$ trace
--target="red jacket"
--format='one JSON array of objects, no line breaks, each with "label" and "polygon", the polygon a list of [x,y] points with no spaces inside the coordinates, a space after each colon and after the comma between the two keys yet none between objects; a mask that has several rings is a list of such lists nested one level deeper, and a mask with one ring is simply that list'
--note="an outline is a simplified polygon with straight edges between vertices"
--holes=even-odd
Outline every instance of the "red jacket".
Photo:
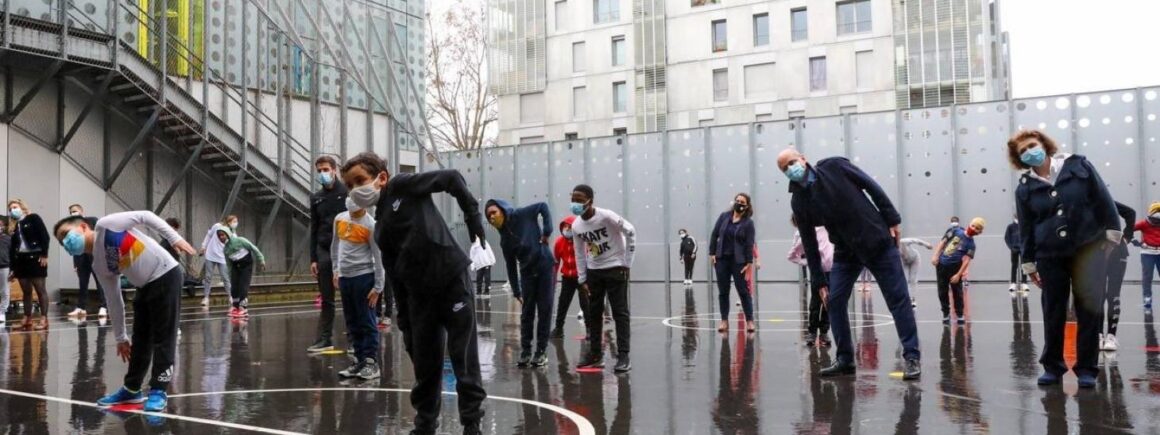
[{"label": "red jacket", "polygon": [[1160,247],[1160,227],[1152,225],[1145,219],[1137,222],[1135,225],[1134,229],[1142,233],[1141,241],[1146,245],[1153,248]]},{"label": "red jacket", "polygon": [[[555,267],[557,272],[561,273],[564,278],[578,278],[578,272],[574,248],[573,240],[562,236],[556,240],[554,247],[554,255],[556,259]],[[575,216],[567,216],[560,224],[561,235],[566,225],[570,227],[576,218]]]}]

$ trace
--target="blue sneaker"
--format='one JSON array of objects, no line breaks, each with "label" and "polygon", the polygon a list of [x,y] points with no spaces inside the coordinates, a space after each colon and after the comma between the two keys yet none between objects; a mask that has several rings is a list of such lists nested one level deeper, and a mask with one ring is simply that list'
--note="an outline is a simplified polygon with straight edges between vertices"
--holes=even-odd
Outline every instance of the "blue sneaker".
[{"label": "blue sneaker", "polygon": [[145,397],[140,391],[136,392],[133,392],[124,387],[120,387],[117,391],[98,400],[97,403],[100,406],[106,407],[124,404],[137,404],[145,401]]},{"label": "blue sneaker", "polygon": [[1096,376],[1088,374],[1082,374],[1077,376],[1078,380],[1078,384],[1079,388],[1088,389],[1095,388],[1097,384],[1097,380]]},{"label": "blue sneaker", "polygon": [[144,411],[149,412],[161,412],[165,410],[167,403],[167,395],[164,391],[158,390],[150,390],[148,397],[143,408]]},{"label": "blue sneaker", "polygon": [[1038,385],[1043,386],[1056,385],[1061,383],[1061,376],[1050,372],[1046,372],[1038,378]]}]

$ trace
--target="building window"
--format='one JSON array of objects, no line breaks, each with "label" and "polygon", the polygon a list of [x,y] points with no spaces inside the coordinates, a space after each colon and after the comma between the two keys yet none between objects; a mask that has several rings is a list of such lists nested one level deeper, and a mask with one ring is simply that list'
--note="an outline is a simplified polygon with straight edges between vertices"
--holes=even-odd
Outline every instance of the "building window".
[{"label": "building window", "polygon": [[614,82],[612,86],[613,96],[613,109],[614,113],[623,113],[627,111],[627,91],[626,82],[621,81],[619,82]]},{"label": "building window", "polygon": [[774,79],[774,63],[764,63],[762,64],[748,65],[744,67],[744,94],[746,99],[773,99],[775,94]]},{"label": "building window", "polygon": [[544,119],[545,106],[544,103],[544,95],[542,92],[534,93],[520,95],[520,124],[538,123],[542,123]]},{"label": "building window", "polygon": [[564,138],[564,140],[578,140],[578,133],[572,132],[570,133],[565,133]]},{"label": "building window", "polygon": [[567,10],[567,0],[560,0],[555,2],[555,28],[557,32],[565,30],[568,15]]},{"label": "building window", "polygon": [[627,132],[627,128],[621,127],[623,128],[614,128],[612,134],[615,136],[624,136],[628,134]]},{"label": "building window", "polygon": [[837,35],[851,34],[871,31],[872,27],[870,0],[854,0],[837,3]]},{"label": "building window", "polygon": [[522,137],[519,140],[519,144],[532,144],[544,142],[544,136],[540,135],[536,136],[532,136]]},{"label": "building window", "polygon": [[810,85],[811,92],[824,91],[827,89],[827,84],[826,57],[814,57],[809,59]]},{"label": "building window", "polygon": [[625,64],[626,55],[625,51],[626,49],[625,36],[621,35],[622,36],[614,36],[612,39],[611,51],[612,55],[611,66],[620,66]]},{"label": "building window", "polygon": [[690,0],[690,6],[694,7],[719,4],[722,0]]},{"label": "building window", "polygon": [[788,114],[788,118],[792,120],[793,119],[801,119],[805,118],[805,111],[803,110],[799,110],[795,111],[789,111]]},{"label": "building window", "polygon": [[722,102],[727,101],[729,96],[728,81],[728,69],[717,69],[712,72],[713,94],[713,102]]},{"label": "building window", "polygon": [[575,73],[584,72],[586,68],[584,51],[585,49],[585,42],[576,42],[572,44],[572,71]]},{"label": "building window", "polygon": [[727,50],[726,20],[716,20],[711,23],[712,31],[712,52],[722,52]]},{"label": "building window", "polygon": [[753,15],[753,46],[763,46],[769,44],[769,17],[767,13]]},{"label": "building window", "polygon": [[417,168],[413,165],[409,165],[401,164],[400,163],[399,168],[400,173],[415,173]]},{"label": "building window", "polygon": [[799,8],[791,10],[791,41],[795,42],[800,41],[808,40],[808,31],[807,8]]},{"label": "building window", "polygon": [[586,88],[583,86],[572,88],[572,119],[584,119],[586,116]]},{"label": "building window", "polygon": [[844,115],[849,114],[856,114],[857,112],[857,106],[855,105],[851,105],[849,106],[841,106],[839,112]]},{"label": "building window", "polygon": [[619,0],[594,0],[593,17],[594,24],[600,24],[620,21],[619,12]]},{"label": "building window", "polygon": [[864,89],[869,88],[873,86],[873,51],[868,50],[866,51],[859,51],[855,53],[856,83],[857,88]]}]

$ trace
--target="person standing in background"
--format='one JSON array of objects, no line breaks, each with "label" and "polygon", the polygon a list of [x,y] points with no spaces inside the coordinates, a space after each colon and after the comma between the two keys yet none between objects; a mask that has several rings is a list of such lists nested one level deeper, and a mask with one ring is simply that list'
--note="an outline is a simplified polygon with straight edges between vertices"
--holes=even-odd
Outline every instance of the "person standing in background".
[{"label": "person standing in background", "polygon": [[335,315],[335,293],[333,267],[333,260],[331,254],[334,221],[337,215],[345,211],[348,189],[339,179],[339,168],[337,160],[330,156],[324,155],[315,159],[315,168],[317,172],[317,182],[321,185],[321,189],[312,194],[310,210],[310,236],[312,240],[310,244],[311,272],[317,282],[321,301],[321,309],[318,326],[317,339],[306,351],[312,354],[334,350],[333,334]]},{"label": "person standing in background", "polygon": [[963,294],[963,282],[976,253],[975,236],[984,232],[985,220],[976,216],[965,230],[959,227],[952,227],[950,237],[939,244],[939,263],[936,268],[937,286],[944,324],[949,325],[951,321],[950,312],[951,302],[958,317],[957,323],[961,325],[965,323],[965,306]]},{"label": "person standing in background", "polygon": [[1106,333],[1100,333],[1100,350],[1107,351],[1118,351],[1118,341],[1116,337],[1121,309],[1121,293],[1123,280],[1126,272],[1129,254],[1128,245],[1133,233],[1133,228],[1136,222],[1136,213],[1132,208],[1119,202],[1115,202],[1117,213],[1125,223],[1123,235],[1120,243],[1112,252],[1108,259],[1106,286],[1103,301],[1100,308],[1101,312],[1106,308],[1107,326]]},{"label": "person standing in background", "polygon": [[[822,297],[819,293],[817,286],[809,285],[810,291],[808,328],[805,338],[805,345],[812,347],[819,343],[823,346],[830,346],[831,342],[828,336],[830,325],[828,311]],[[815,227],[816,238],[822,263],[822,272],[828,276],[832,270],[834,249],[824,226]],[[796,219],[791,213],[791,223],[796,230],[794,236],[793,244],[787,256],[787,260],[796,265],[808,268],[805,250]]]},{"label": "person standing in background", "polygon": [[931,244],[921,239],[915,238],[904,238],[899,241],[902,260],[907,276],[908,286],[911,290],[911,303],[913,308],[917,306],[915,297],[913,291],[917,289],[920,258],[916,246],[921,246],[928,250],[934,249]]},{"label": "person standing in background", "polygon": [[1020,230],[1018,216],[1014,216],[1012,223],[1007,226],[1004,238],[1011,255],[1010,258],[1010,269],[1009,292],[1014,296],[1018,290],[1022,290],[1024,294],[1028,293],[1030,288],[1027,284],[1027,276],[1021,272],[1020,268],[1022,253],[1022,246],[1019,234]]},{"label": "person standing in background", "polygon": [[[93,255],[87,253],[73,257],[74,270],[78,278],[78,297],[76,307],[68,316],[83,321],[87,316],[90,278],[94,277],[93,272]],[[97,218],[84,216],[84,208],[78,204],[73,204],[68,207],[69,215],[82,217],[91,227],[95,227]],[[100,282],[94,279],[100,303],[98,318],[107,318],[107,306],[104,294]]]},{"label": "person standing in background", "polygon": [[1152,308],[1152,287],[1154,271],[1160,272],[1160,202],[1154,202],[1149,206],[1146,218],[1136,222],[1133,229],[1142,233],[1142,240],[1136,244],[1141,248],[1142,282],[1143,302],[1144,307],[1149,310]]},{"label": "person standing in background", "polygon": [[687,230],[682,228],[678,232],[680,239],[679,258],[684,267],[684,279],[683,284],[688,286],[693,284],[693,273],[695,265],[698,248],[698,244],[693,236],[689,234]]},{"label": "person standing in background", "polygon": [[39,311],[42,316],[47,316],[49,301],[46,288],[46,280],[48,269],[48,252],[50,236],[41,216],[31,212],[26,203],[20,199],[9,200],[9,232],[13,235],[9,251],[11,264],[10,276],[18,280],[24,295],[24,319],[22,325],[26,329],[34,326],[38,330],[48,329],[47,317],[43,322],[33,318],[33,305],[32,301],[34,292],[39,303]]},{"label": "person standing in background", "polygon": [[226,258],[232,284],[230,317],[237,318],[243,318],[248,317],[248,294],[252,282],[253,272],[256,262],[259,270],[265,270],[265,258],[261,251],[248,239],[238,236],[229,229],[222,228],[218,230],[217,235],[219,239],[223,244],[223,252]]},{"label": "person standing in background", "polygon": [[552,334],[553,338],[562,339],[564,335],[564,326],[571,303],[574,295],[577,295],[582,318],[588,311],[588,299],[586,295],[577,291],[579,288],[574,241],[573,223],[577,216],[567,216],[560,224],[561,237],[557,239],[554,247],[555,267],[561,277],[561,289],[555,317],[555,328]]},{"label": "person standing in background", "polygon": [[10,280],[10,260],[9,249],[11,245],[11,238],[8,233],[7,218],[4,222],[0,222],[0,327],[3,327],[7,320],[6,315],[10,302],[10,288],[9,284]]},{"label": "person standing in background", "polygon": [[491,266],[485,266],[476,271],[475,281],[477,290],[476,295],[490,295],[491,285]]},{"label": "person standing in background", "polygon": [[749,194],[739,193],[735,197],[731,208],[720,215],[712,231],[710,241],[710,259],[715,268],[718,286],[718,306],[720,313],[719,332],[728,331],[730,280],[735,284],[746,321],[747,332],[753,332],[757,329],[753,316],[752,298],[747,273],[754,265],[755,227],[752,220],[753,212]]},{"label": "person standing in background", "polygon": [[226,259],[223,252],[224,246],[217,234],[218,230],[223,229],[231,231],[229,223],[234,222],[236,226],[237,216],[229,215],[221,223],[216,223],[210,228],[202,242],[198,255],[203,256],[204,260],[202,274],[204,295],[201,304],[204,308],[209,306],[214,273],[220,276],[227,295],[231,295],[232,291],[230,279],[226,264]]}]

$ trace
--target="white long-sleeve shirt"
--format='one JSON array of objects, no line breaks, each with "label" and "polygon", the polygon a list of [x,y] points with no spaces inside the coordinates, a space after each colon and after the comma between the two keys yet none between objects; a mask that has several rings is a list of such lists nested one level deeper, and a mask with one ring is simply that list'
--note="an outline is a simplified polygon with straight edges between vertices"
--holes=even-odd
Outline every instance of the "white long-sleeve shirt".
[{"label": "white long-sleeve shirt", "polygon": [[104,290],[116,340],[120,342],[130,341],[126,326],[124,301],[121,292],[120,279],[122,275],[140,291],[143,286],[161,277],[180,264],[155,241],[137,228],[142,226],[158,233],[173,245],[183,240],[179,234],[154,213],[147,211],[131,211],[112,214],[98,220],[94,229],[95,235],[93,250],[93,271]]},{"label": "white long-sleeve shirt", "polygon": [[591,269],[600,270],[621,267],[632,268],[635,252],[635,230],[632,224],[614,212],[601,208],[594,208],[595,212],[591,219],[577,218],[573,223],[572,227],[574,234],[574,247],[576,254],[579,283],[584,284],[587,280],[587,271]]},{"label": "white long-sleeve shirt", "polygon": [[365,213],[360,219],[354,219],[348,210],[336,216],[332,233],[331,254],[334,276],[350,278],[374,272],[375,279],[375,291],[381,293],[384,288],[385,275],[380,251],[373,237],[376,222],[370,213]]},{"label": "white long-sleeve shirt", "polygon": [[217,236],[217,231],[225,227],[219,223],[215,223],[208,231],[201,245],[201,249],[205,249],[205,260],[217,263],[226,263],[224,252],[224,245]]}]

